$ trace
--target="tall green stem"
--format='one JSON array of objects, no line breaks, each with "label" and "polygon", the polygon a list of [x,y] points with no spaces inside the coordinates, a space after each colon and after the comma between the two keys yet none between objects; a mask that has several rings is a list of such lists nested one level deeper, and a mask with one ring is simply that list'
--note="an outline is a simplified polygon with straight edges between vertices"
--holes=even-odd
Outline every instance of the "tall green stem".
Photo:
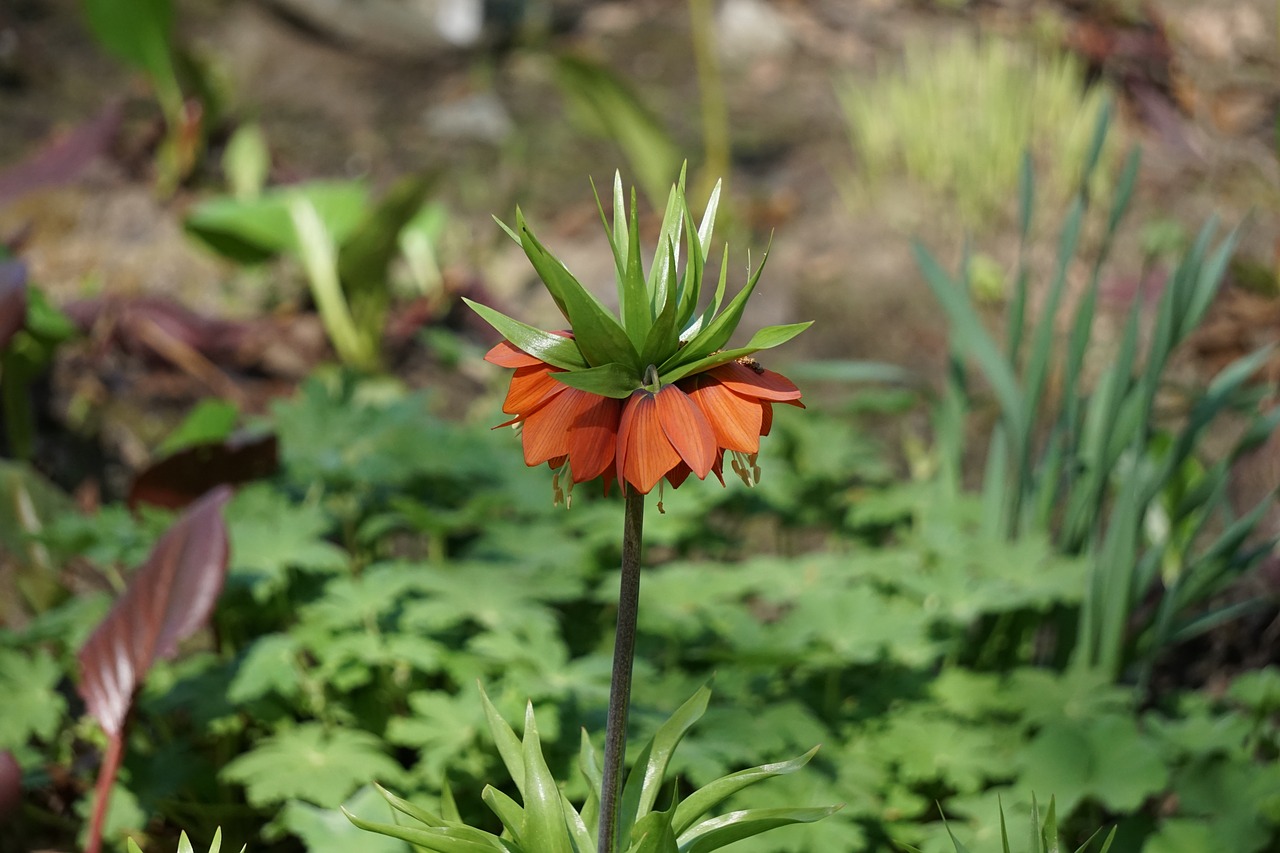
[{"label": "tall green stem", "polygon": [[614,853],[617,843],[618,802],[623,773],[639,599],[644,496],[633,488],[627,494],[625,502],[620,591],[609,706],[606,725],[606,737],[602,783],[598,853]]}]

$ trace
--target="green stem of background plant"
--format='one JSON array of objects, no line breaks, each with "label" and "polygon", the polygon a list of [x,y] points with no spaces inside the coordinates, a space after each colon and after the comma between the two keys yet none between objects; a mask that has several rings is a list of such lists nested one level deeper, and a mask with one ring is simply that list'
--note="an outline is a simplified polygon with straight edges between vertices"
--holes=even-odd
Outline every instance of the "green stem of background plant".
[{"label": "green stem of background plant", "polygon": [[618,803],[623,773],[638,610],[644,504],[644,495],[631,488],[625,500],[620,590],[609,706],[607,715],[598,848],[598,853],[614,853],[616,846]]},{"label": "green stem of background plant", "polygon": [[716,53],[714,16],[712,0],[689,0],[693,50],[700,95],[704,157],[702,177],[705,191],[709,193],[718,176],[727,180],[730,170],[730,155],[728,111],[719,61]]}]

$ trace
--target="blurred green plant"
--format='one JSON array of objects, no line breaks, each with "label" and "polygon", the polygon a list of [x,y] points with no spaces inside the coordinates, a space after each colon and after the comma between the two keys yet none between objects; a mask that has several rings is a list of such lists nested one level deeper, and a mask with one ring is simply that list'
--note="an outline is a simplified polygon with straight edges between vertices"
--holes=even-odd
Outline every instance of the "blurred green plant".
[{"label": "blurred green plant", "polygon": [[[1031,829],[1029,847],[1025,848],[1028,853],[1058,853],[1062,848],[1058,832],[1055,800],[1051,799],[1043,824],[1040,823],[1038,806],[1033,797],[1030,821]],[[1000,808],[1001,848],[1002,853],[1012,853],[1006,828],[1003,804]],[[1116,830],[1113,828],[1102,841],[1099,853],[1108,853],[1115,838]],[[948,830],[949,837],[954,847],[955,853],[968,853],[968,848]],[[1076,849],[1075,853],[1084,853],[1090,847],[1097,833]]]},{"label": "blurred green plant", "polygon": [[187,231],[217,253],[241,264],[261,263],[284,253],[299,260],[331,344],[342,363],[371,373],[381,369],[383,332],[392,298],[391,265],[395,258],[406,255],[415,285],[421,293],[439,282],[431,245],[443,219],[440,209],[427,201],[433,181],[425,176],[405,178],[374,205],[363,182],[311,182],[297,186],[262,189],[264,156],[252,134],[228,152],[228,174],[236,190],[235,195],[205,200],[190,213],[185,224]]},{"label": "blurred green plant", "polygon": [[157,155],[157,183],[162,193],[171,193],[197,168],[204,154],[210,130],[221,122],[225,97],[212,71],[177,45],[174,36],[173,0],[81,0],[90,30],[107,51],[145,76],[152,88],[167,127]]},{"label": "blurred green plant", "polygon": [[57,347],[76,336],[75,327],[67,317],[49,302],[40,289],[29,285],[26,268],[22,262],[8,258],[0,247],[0,400],[4,414],[4,436],[9,455],[20,460],[29,460],[35,452],[36,425],[31,396],[33,384],[50,370]]},{"label": "blurred green plant", "polygon": [[[195,853],[194,849],[185,832],[181,832],[177,847],[177,853]],[[217,829],[214,833],[208,853],[221,853],[221,830]],[[134,840],[130,838],[127,845],[128,853],[144,853]],[[241,848],[240,853],[245,853],[247,845]]]},{"label": "blurred green plant", "polygon": [[[987,451],[983,490],[991,530],[1014,538],[1047,529],[1062,552],[1086,555],[1093,564],[1072,654],[1076,666],[1098,669],[1112,679],[1134,674],[1145,685],[1162,652],[1262,603],[1255,601],[1205,608],[1226,587],[1260,562],[1278,540],[1253,536],[1272,496],[1238,515],[1227,496],[1231,465],[1268,438],[1280,423],[1280,408],[1260,409],[1267,391],[1249,382],[1270,354],[1265,348],[1222,369],[1205,391],[1182,401],[1180,426],[1170,427],[1155,409],[1174,350],[1198,327],[1218,290],[1235,244],[1234,232],[1213,246],[1215,224],[1207,224],[1167,277],[1154,308],[1155,325],[1140,352],[1141,325],[1150,310],[1142,298],[1135,298],[1114,355],[1087,389],[1085,375],[1103,269],[1133,191],[1140,159],[1132,151],[1117,187],[1100,248],[1067,329],[1060,329],[1069,271],[1075,259],[1090,196],[1086,189],[1103,151],[1110,115],[1103,111],[1088,149],[1079,191],[1067,211],[1054,270],[1036,318],[1026,321],[1030,277],[1020,251],[1003,350],[988,332],[971,298],[970,264],[954,279],[917,243],[917,259],[951,326],[952,350],[949,382],[934,412],[944,487],[954,494],[960,490],[966,419],[978,405],[965,377],[971,360],[991,387],[1000,414]],[[1207,431],[1228,413],[1243,418],[1246,428],[1224,457],[1210,460],[1202,450]],[[1024,163],[1019,226],[1024,245],[1030,232],[1035,188],[1029,161]],[[1154,597],[1154,608],[1141,606],[1148,596]]]},{"label": "blurred green plant", "polygon": [[[679,170],[682,156],[669,123],[665,123],[633,85],[601,63],[579,55],[564,54],[555,59],[555,78],[577,124],[615,142],[626,159],[630,170],[653,208],[660,211],[667,194],[670,176]],[[691,46],[700,99],[698,112],[703,148],[694,194],[710,194],[715,186],[732,175],[730,128],[723,73],[717,52],[713,4],[705,0],[688,0]]]},{"label": "blurred green plant", "polygon": [[1086,168],[1092,132],[1108,98],[1101,84],[1086,88],[1083,69],[1074,57],[1060,53],[1036,52],[1002,39],[957,37],[942,44],[913,42],[904,47],[901,67],[883,73],[874,81],[846,80],[836,85],[857,158],[857,176],[849,178],[846,196],[855,200],[866,190],[874,200],[892,176],[902,175],[953,205],[966,229],[984,231],[1008,218],[1017,189],[1023,152],[1032,150],[1048,205],[1056,206],[1070,198],[1084,174],[1091,173],[1089,189],[1098,198],[1106,194],[1110,170]]}]

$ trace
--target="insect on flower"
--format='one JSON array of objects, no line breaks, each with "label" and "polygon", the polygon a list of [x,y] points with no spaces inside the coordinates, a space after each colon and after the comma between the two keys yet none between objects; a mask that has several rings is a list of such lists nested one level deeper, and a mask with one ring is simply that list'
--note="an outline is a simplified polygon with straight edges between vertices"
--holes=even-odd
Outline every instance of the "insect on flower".
[{"label": "insect on flower", "polygon": [[[762,366],[751,354],[786,342],[809,326],[810,322],[763,328],[743,347],[725,349],[765,265],[761,262],[740,292],[725,304],[727,264],[722,261],[719,280],[709,305],[701,305],[703,276],[720,189],[714,190],[700,225],[696,230],[683,194],[683,173],[668,202],[656,259],[646,278],[641,267],[634,190],[630,218],[626,215],[620,177],[615,176],[612,226],[600,208],[615,259],[622,316],[611,314],[539,243],[517,209],[515,229],[503,228],[521,244],[571,328],[550,333],[526,325],[483,305],[467,302],[506,338],[485,355],[489,362],[515,370],[502,408],[521,431],[525,462],[531,467],[546,463],[555,470],[553,485],[557,500],[568,500],[573,484],[600,478],[646,494],[665,481],[675,489],[692,474],[702,480],[711,472],[723,483],[724,456],[730,455],[731,469],[750,486],[760,479],[756,458],[761,437],[770,434],[774,402],[802,407],[800,390],[787,378]],[[681,238],[688,254],[684,269],[679,271]]]}]

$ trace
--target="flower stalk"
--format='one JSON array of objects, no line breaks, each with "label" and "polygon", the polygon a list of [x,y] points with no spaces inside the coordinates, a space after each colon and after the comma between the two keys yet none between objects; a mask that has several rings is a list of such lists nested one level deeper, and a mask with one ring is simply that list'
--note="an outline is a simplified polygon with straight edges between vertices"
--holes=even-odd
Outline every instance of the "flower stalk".
[{"label": "flower stalk", "polygon": [[609,704],[607,714],[605,746],[601,796],[601,811],[597,853],[614,853],[617,842],[618,799],[621,788],[626,747],[628,718],[638,614],[644,504],[644,495],[633,489],[628,492],[625,501],[620,590]]}]

